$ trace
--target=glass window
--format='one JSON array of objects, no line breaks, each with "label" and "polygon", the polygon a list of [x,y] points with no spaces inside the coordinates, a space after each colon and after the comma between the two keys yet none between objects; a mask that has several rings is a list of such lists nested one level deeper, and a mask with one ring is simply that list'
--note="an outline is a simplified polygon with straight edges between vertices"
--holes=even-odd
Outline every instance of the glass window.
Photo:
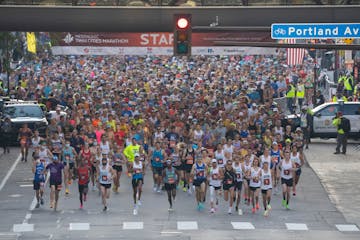
[{"label": "glass window", "polygon": [[43,118],[43,113],[40,107],[38,106],[9,106],[4,109],[4,115],[9,115],[10,117],[11,118],[26,117]]},{"label": "glass window", "polygon": [[344,107],[344,111],[343,109],[344,113],[342,114],[347,115],[360,115],[360,105],[356,104],[345,104]]},{"label": "glass window", "polygon": [[332,106],[328,106],[323,109],[320,111],[318,112],[322,115],[320,116],[335,116],[338,111],[339,105],[330,105]]}]

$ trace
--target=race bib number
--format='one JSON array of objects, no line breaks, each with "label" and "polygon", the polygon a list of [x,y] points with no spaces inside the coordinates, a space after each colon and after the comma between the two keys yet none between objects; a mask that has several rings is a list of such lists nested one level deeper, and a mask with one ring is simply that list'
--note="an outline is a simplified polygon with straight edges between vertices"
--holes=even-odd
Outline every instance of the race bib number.
[{"label": "race bib number", "polygon": [[198,172],[197,171],[197,176],[200,177],[204,177],[204,172],[202,171]]},{"label": "race bib number", "polygon": [[156,162],[160,162],[160,158],[158,157],[156,157],[155,160]]},{"label": "race bib number", "polygon": [[168,178],[168,183],[171,184],[175,183],[175,179],[173,178]]},{"label": "race bib number", "polygon": [[229,178],[226,182],[226,184],[232,184],[234,182],[230,179]]},{"label": "race bib number", "polygon": [[223,159],[219,159],[218,162],[218,164],[223,164]]},{"label": "race bib number", "polygon": [[193,164],[194,160],[192,156],[191,156],[187,157],[186,165],[187,164]]},{"label": "race bib number", "polygon": [[264,179],[264,185],[270,185],[270,180],[268,179]]},{"label": "race bib number", "polygon": [[256,183],[260,182],[259,181],[257,177],[255,177],[254,179],[253,177],[253,182]]},{"label": "race bib number", "polygon": [[136,174],[140,174],[141,172],[141,170],[140,169],[136,169],[135,172]]},{"label": "race bib number", "polygon": [[300,164],[296,163],[295,164],[295,165],[298,169],[300,166]]},{"label": "race bib number", "polygon": [[218,174],[213,174],[212,177],[213,180],[218,180]]},{"label": "race bib number", "polygon": [[104,175],[103,177],[102,175],[102,181],[108,181],[108,177]]},{"label": "race bib number", "polygon": [[277,156],[272,156],[271,159],[273,163],[277,163],[278,159]]},{"label": "race bib number", "polygon": [[[85,176],[83,175],[80,177],[83,181],[85,178]],[[104,181],[106,181],[105,179]],[[103,177],[104,177],[104,176],[103,175]]]},{"label": "race bib number", "polygon": [[290,170],[284,170],[284,175],[290,175]]},{"label": "race bib number", "polygon": [[236,174],[237,179],[241,179],[241,174],[239,173]]}]

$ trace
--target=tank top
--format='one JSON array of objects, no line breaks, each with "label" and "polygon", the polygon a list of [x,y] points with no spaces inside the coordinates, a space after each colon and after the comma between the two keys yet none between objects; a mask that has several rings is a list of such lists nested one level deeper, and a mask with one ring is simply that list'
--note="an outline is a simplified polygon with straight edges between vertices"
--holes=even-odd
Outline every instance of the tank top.
[{"label": "tank top", "polygon": [[45,182],[45,174],[44,176],[43,172],[45,168],[45,167],[44,163],[40,162],[41,163],[37,163],[35,167],[34,180],[36,182]]},{"label": "tank top", "polygon": [[[252,187],[259,187],[261,186],[260,175],[261,168],[259,168],[256,170],[255,168],[251,168],[251,175],[250,182],[249,186]],[[257,178],[257,179],[254,178],[258,177]]]},{"label": "tank top", "polygon": [[198,140],[197,141],[202,139],[202,137],[204,133],[201,129],[200,131],[194,130],[194,140]]},{"label": "tank top", "polygon": [[282,127],[278,128],[279,127],[275,126],[274,129],[275,136],[276,134],[280,134],[281,138],[281,140],[283,140],[284,132],[284,131]]},{"label": "tank top", "polygon": [[236,175],[236,182],[242,182],[243,180],[243,175],[244,175],[242,170],[242,166],[239,162],[239,166],[238,164],[237,167],[235,163],[233,163],[233,167],[235,171]]},{"label": "tank top", "polygon": [[89,181],[89,171],[87,166],[83,166],[85,167],[79,167],[78,170],[78,180],[79,178],[78,183],[80,185],[84,185],[88,183]]},{"label": "tank top", "polygon": [[226,143],[224,146],[224,157],[225,161],[228,160],[232,160],[233,146],[234,145],[228,146]]},{"label": "tank top", "polygon": [[152,157],[152,165],[153,167],[162,168],[163,166],[163,162],[164,158],[163,151],[162,149],[158,150],[155,149],[153,152]]},{"label": "tank top", "polygon": [[225,164],[226,164],[225,160],[224,151],[222,150],[219,152],[217,149],[214,154],[215,158],[217,161],[219,167],[224,168]]},{"label": "tank top", "polygon": [[81,156],[83,160],[84,161],[86,166],[88,166],[92,163],[90,162],[91,160],[91,152],[89,148],[88,151],[89,152],[85,152],[84,148],[82,151],[81,149]]},{"label": "tank top", "polygon": [[244,178],[250,179],[251,177],[251,169],[252,163],[250,162],[248,163],[244,162],[244,168],[245,172],[244,174]]},{"label": "tank top", "polygon": [[164,182],[168,184],[175,184],[177,177],[176,172],[175,174],[175,170],[172,166],[171,169],[165,168],[165,175]]},{"label": "tank top", "polygon": [[178,166],[182,165],[181,164],[181,162],[179,154],[174,152],[174,153],[171,154],[172,161],[172,165],[177,167]]},{"label": "tank top", "polygon": [[281,178],[288,179],[292,179],[293,176],[292,175],[291,168],[292,170],[292,162],[290,159],[287,163],[285,160],[285,158],[282,162],[281,169]]},{"label": "tank top", "polygon": [[196,164],[195,171],[195,179],[198,180],[205,180],[206,176],[205,168],[205,164],[203,163],[200,165],[197,164],[199,163],[194,163]]},{"label": "tank top", "polygon": [[266,173],[262,168],[261,170],[261,174],[262,172],[261,179],[261,189],[265,190],[272,189],[272,181],[271,172],[269,169]]},{"label": "tank top", "polygon": [[132,179],[136,179],[135,180],[139,179],[143,179],[143,166],[141,161],[139,161],[138,165],[134,160],[133,165],[133,174]]},{"label": "tank top", "polygon": [[271,161],[271,155],[269,155],[266,157],[263,155],[262,154],[260,158],[261,160],[261,167],[263,167],[263,163],[265,162],[269,162],[268,163],[270,167]]},{"label": "tank top", "polygon": [[108,155],[110,152],[110,146],[108,141],[105,142],[105,145],[101,140],[100,145],[101,153],[104,154]]},{"label": "tank top", "polygon": [[234,184],[235,180],[236,177],[234,172],[230,170],[230,171],[225,168],[223,182],[223,184],[225,184],[229,185]]},{"label": "tank top", "polygon": [[122,165],[122,159],[123,161],[122,156],[120,153],[114,153],[113,158],[113,165],[120,166]]},{"label": "tank top", "polygon": [[298,151],[294,157],[293,153],[291,153],[290,158],[291,161],[294,162],[296,167],[299,168],[301,166],[300,153],[299,155]]},{"label": "tank top", "polygon": [[273,151],[273,150],[272,148],[270,153],[271,159],[271,163],[275,165],[279,163],[280,161],[280,150],[278,149],[277,151]]},{"label": "tank top", "polygon": [[98,168],[100,169],[99,174],[99,183],[102,184],[111,184],[111,173],[109,169],[109,165],[106,165],[105,168],[102,165]]},{"label": "tank top", "polygon": [[219,170],[219,167],[213,168],[211,166],[209,174],[210,176],[209,185],[215,187],[219,187],[221,186],[221,182]]},{"label": "tank top", "polygon": [[157,140],[162,140],[164,137],[164,133],[162,132],[157,133],[159,132],[155,132],[154,135],[155,142]]},{"label": "tank top", "polygon": [[48,164],[50,161],[48,154],[48,149],[46,148],[43,150],[40,149],[38,154],[39,154],[40,161],[44,162],[44,163]]},{"label": "tank top", "polygon": [[38,137],[36,140],[36,138],[32,138],[32,147],[35,148],[39,146],[40,140],[42,138]]},{"label": "tank top", "polygon": [[192,165],[194,164],[195,158],[195,150],[192,150],[191,152],[187,149],[186,148],[185,160],[185,164]]}]

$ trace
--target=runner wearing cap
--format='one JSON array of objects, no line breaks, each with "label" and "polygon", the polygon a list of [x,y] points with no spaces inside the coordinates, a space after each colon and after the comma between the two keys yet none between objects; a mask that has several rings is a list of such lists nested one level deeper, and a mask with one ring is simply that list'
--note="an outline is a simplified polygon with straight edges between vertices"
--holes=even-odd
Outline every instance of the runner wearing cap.
[{"label": "runner wearing cap", "polygon": [[99,179],[100,188],[102,200],[103,207],[103,211],[107,211],[108,207],[107,206],[107,199],[109,199],[111,190],[112,178],[114,178],[115,174],[115,172],[112,168],[110,164],[109,160],[105,154],[103,154],[103,156],[101,160],[101,165],[97,165],[97,171]]},{"label": "runner wearing cap", "polygon": [[197,208],[200,212],[204,207],[205,187],[206,182],[206,178],[208,170],[207,169],[207,165],[203,162],[201,158],[197,158],[195,163],[192,168],[191,173],[191,179],[193,179],[193,183],[195,187],[195,191],[196,195],[195,196],[197,204]]},{"label": "runner wearing cap", "polygon": [[217,210],[218,206],[218,200],[219,190],[221,189],[222,185],[223,173],[223,169],[219,167],[216,159],[212,159],[211,161],[211,165],[208,177],[210,196],[210,212],[213,213]]},{"label": "runner wearing cap", "polygon": [[282,206],[286,208],[287,209],[289,209],[289,205],[291,188],[293,185],[293,177],[294,173],[293,172],[297,170],[295,163],[290,160],[290,151],[287,150],[284,155],[286,155],[284,157],[279,164],[281,168],[281,180],[283,196],[282,202]]},{"label": "runner wearing cap", "polygon": [[160,142],[157,142],[156,141],[154,150],[149,154],[153,157],[151,157],[151,164],[153,175],[154,184],[153,191],[156,192],[160,193],[161,191],[162,176],[164,164],[164,161],[166,158],[167,157],[165,151],[161,146]]},{"label": "runner wearing cap", "polygon": [[282,155],[282,151],[280,150],[277,142],[273,142],[272,144],[271,151],[270,150],[271,161],[270,166],[273,183],[273,186],[276,194],[279,192],[280,184],[279,185],[280,175],[279,164],[283,154]]},{"label": "runner wearing cap", "polygon": [[175,169],[172,165],[172,162],[169,158],[166,162],[166,168],[163,170],[162,175],[163,181],[165,184],[165,189],[167,193],[169,205],[169,211],[173,211],[173,201],[175,201],[176,195],[176,188],[178,181],[179,177]]},{"label": "runner wearing cap", "polygon": [[230,159],[228,159],[225,165],[224,173],[223,178],[223,185],[224,195],[224,199],[227,203],[228,200],[229,202],[228,214],[232,214],[232,210],[234,199],[234,190],[235,186],[236,174],[234,169],[232,165],[232,160]]}]

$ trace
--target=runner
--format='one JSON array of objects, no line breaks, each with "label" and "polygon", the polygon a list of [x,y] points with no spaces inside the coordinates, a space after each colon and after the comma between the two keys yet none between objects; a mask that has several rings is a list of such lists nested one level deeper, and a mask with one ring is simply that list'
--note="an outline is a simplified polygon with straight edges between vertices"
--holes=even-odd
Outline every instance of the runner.
[{"label": "runner", "polygon": [[53,155],[51,151],[48,148],[45,141],[43,141],[42,143],[41,141],[40,147],[37,154],[41,162],[43,162],[45,167],[50,163],[50,159],[52,159]]},{"label": "runner", "polygon": [[141,147],[137,142],[136,138],[132,137],[131,140],[131,144],[127,145],[123,152],[125,156],[127,159],[127,164],[126,164],[128,172],[128,176],[131,177],[131,173],[129,171],[129,166],[134,162],[135,156],[136,153],[140,154],[142,150],[141,151]]},{"label": "runner", "polygon": [[285,154],[285,158],[281,160],[280,166],[281,168],[281,180],[283,196],[282,205],[284,208],[289,209],[290,194],[291,188],[293,185],[293,171],[295,171],[298,169],[295,167],[295,163],[290,160],[290,151],[286,151]]},{"label": "runner", "polygon": [[121,174],[123,170],[123,165],[126,161],[126,159],[124,155],[123,156],[122,148],[117,145],[114,145],[114,152],[112,156],[113,158],[113,162],[112,160],[113,165],[114,166],[112,166],[115,172],[115,176],[113,180],[114,182],[113,191],[117,193],[119,192]]},{"label": "runner", "polygon": [[280,175],[279,165],[280,161],[283,156],[283,154],[281,150],[280,150],[277,142],[273,142],[272,145],[271,152],[270,150],[271,161],[270,165],[271,173],[273,179],[272,180],[275,193],[276,195],[279,191],[280,185],[279,183]]},{"label": "runner", "polygon": [[84,158],[81,157],[79,162],[80,164],[79,168],[77,169],[78,177],[78,185],[79,195],[80,205],[80,209],[83,209],[83,202],[86,202],[87,198],[88,188],[89,178],[89,174],[90,170],[88,165]]},{"label": "runner", "polygon": [[219,167],[216,159],[212,159],[208,178],[210,194],[210,211],[211,213],[215,213],[217,211],[219,202],[218,200],[219,192],[222,186],[223,173],[223,169]]},{"label": "runner", "polygon": [[193,148],[193,144],[189,142],[185,151],[184,152],[184,158],[183,156],[184,162],[183,167],[185,175],[185,179],[183,189],[184,192],[188,191],[188,195],[192,193],[192,190],[190,186],[191,176],[191,171],[193,167],[195,159],[195,149]]},{"label": "runner", "polygon": [[263,162],[263,166],[261,172],[261,188],[263,203],[264,211],[264,215],[266,218],[269,214],[270,209],[271,211],[271,207],[270,203],[271,199],[272,181],[271,172],[269,169],[269,163],[270,162],[267,161]]},{"label": "runner", "polygon": [[245,181],[243,182],[244,186],[244,198],[245,204],[250,205],[250,190],[249,186],[251,177],[251,173],[252,163],[250,160],[250,155],[247,154],[246,156],[245,154],[244,167],[245,172],[244,177]]},{"label": "runner", "polygon": [[115,174],[110,164],[109,160],[105,154],[103,154],[101,161],[101,165],[97,166],[97,171],[99,178],[100,187],[101,195],[103,206],[104,206],[103,211],[107,211],[108,207],[107,205],[107,201],[110,197],[110,192],[112,180]]},{"label": "runner", "polygon": [[259,195],[261,183],[261,170],[259,160],[257,157],[255,157],[252,164],[251,173],[250,183],[249,185],[252,203],[252,213],[254,213],[258,210],[260,209],[259,200]]},{"label": "runner", "polygon": [[236,204],[235,209],[238,214],[241,215],[243,214],[241,207],[239,207],[239,206],[241,202],[241,194],[243,183],[244,176],[245,170],[244,166],[241,162],[240,164],[240,158],[239,156],[235,156],[234,159],[233,167],[235,171],[236,174],[234,194],[234,198],[236,198]]},{"label": "runner", "polygon": [[43,197],[44,191],[45,177],[45,173],[46,171],[45,166],[43,162],[41,162],[39,158],[36,158],[33,162],[32,171],[34,174],[33,184],[33,188],[35,191],[35,193],[37,201],[35,208],[39,208],[41,203],[42,206],[44,203]]},{"label": "runner", "polygon": [[18,138],[20,142],[21,150],[21,161],[23,161],[27,162],[28,153],[31,142],[31,138],[33,134],[30,128],[28,128],[28,124],[26,123],[24,124],[23,124],[22,128],[19,129],[19,133]]},{"label": "runner", "polygon": [[142,186],[144,182],[145,170],[145,165],[144,163],[140,161],[140,155],[137,153],[135,153],[135,158],[133,164],[132,162],[130,166],[130,170],[132,173],[132,181],[133,193],[134,207],[133,214],[136,215],[138,214],[138,207],[141,206],[141,200],[140,202],[142,190]]},{"label": "runner", "polygon": [[54,211],[58,211],[57,210],[59,195],[60,190],[61,192],[62,186],[62,178],[64,167],[64,165],[59,161],[59,157],[55,154],[53,157],[53,162],[47,165],[46,168],[50,173],[50,186],[51,190],[50,197],[50,208],[54,208]]},{"label": "runner", "polygon": [[205,188],[206,180],[206,175],[208,171],[207,169],[207,165],[203,162],[201,158],[197,158],[196,162],[193,166],[191,172],[191,179],[193,179],[193,183],[195,187],[195,191],[196,195],[195,194],[197,204],[197,208],[200,212],[204,207]]},{"label": "runner", "polygon": [[299,181],[301,173],[301,168],[304,164],[304,157],[302,152],[298,152],[297,149],[298,148],[294,145],[292,148],[291,157],[290,155],[290,160],[295,163],[295,166],[297,169],[294,173],[293,193],[293,196],[296,196],[296,187]]},{"label": "runner", "polygon": [[155,149],[152,151],[151,156],[151,163],[153,174],[154,185],[153,190],[154,192],[161,193],[162,173],[163,173],[164,165],[164,161],[166,157],[166,155],[165,150],[161,148],[161,146],[160,142],[156,142],[155,145]]},{"label": "runner", "polygon": [[232,214],[232,210],[234,199],[234,195],[235,181],[237,177],[235,171],[232,166],[232,160],[230,159],[228,159],[225,165],[223,181],[224,199],[226,202],[229,201],[229,205],[228,214]]},{"label": "runner", "polygon": [[65,193],[65,194],[69,194],[69,185],[73,184],[72,183],[72,181],[74,169],[76,169],[76,162],[75,160],[77,156],[77,154],[74,148],[70,146],[70,141],[66,139],[65,146],[62,151],[62,154],[63,164],[65,167],[64,173],[65,173],[64,177]]},{"label": "runner", "polygon": [[163,171],[162,175],[163,179],[163,181],[165,184],[165,189],[167,193],[169,205],[169,207],[168,211],[173,211],[173,202],[175,202],[176,194],[176,187],[178,182],[179,176],[176,172],[175,168],[172,165],[172,160],[168,159],[166,162],[166,167]]}]

